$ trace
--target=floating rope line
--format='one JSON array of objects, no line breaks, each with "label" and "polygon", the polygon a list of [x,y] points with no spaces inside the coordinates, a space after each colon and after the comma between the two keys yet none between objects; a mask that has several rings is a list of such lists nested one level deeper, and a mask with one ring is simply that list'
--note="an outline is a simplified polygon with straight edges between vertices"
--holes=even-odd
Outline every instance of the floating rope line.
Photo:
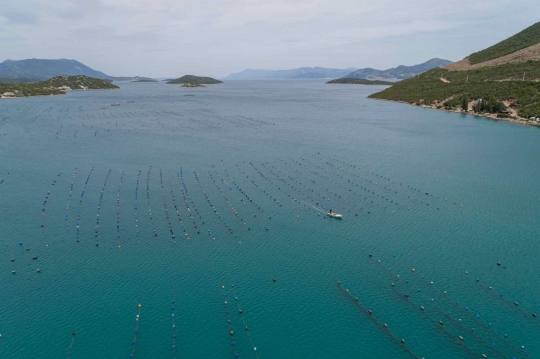
[{"label": "floating rope line", "polygon": [[177,344],[176,340],[177,338],[175,320],[175,312],[174,314],[175,308],[175,300],[172,300],[172,304],[171,308],[172,314],[171,312],[172,328],[172,336],[171,334],[172,340],[173,359],[176,359],[177,355],[177,349],[176,344]]},{"label": "floating rope line", "polygon": [[245,315],[243,310],[241,307],[239,299],[236,293],[235,286],[231,284],[235,298],[236,304],[237,302],[238,311],[243,322],[245,331],[248,336],[251,343],[253,349],[255,353],[255,357],[258,359],[259,358],[258,354],[257,349],[252,338],[249,328],[246,322]]},{"label": "floating rope line", "polygon": [[[336,202],[342,202],[341,205],[344,209],[348,206],[356,207],[355,216],[358,216],[358,211],[363,211],[365,208],[350,200],[351,195],[358,195],[361,201],[363,196],[349,189],[349,193],[344,195],[336,191],[335,192],[330,189],[335,188],[342,188],[342,185],[327,177],[322,176],[320,177],[329,182],[324,191],[334,196],[325,197],[327,196],[322,196],[322,198],[333,203]],[[305,175],[305,173],[299,171],[297,167],[301,167],[303,171],[304,169],[318,176],[320,176],[318,172],[310,169],[304,164],[294,160],[291,160],[297,165],[296,167],[282,160],[280,161],[294,171],[301,175]],[[304,187],[307,193],[311,192],[315,193],[314,189],[303,184],[298,181],[296,182]],[[312,185],[323,183],[310,178],[309,179]],[[306,196],[315,202],[316,200],[308,195]],[[346,211],[351,213],[351,208]],[[362,200],[368,200],[365,196]],[[328,207],[322,206],[327,210],[328,210]],[[323,191],[323,188],[319,189]],[[291,176],[290,178],[294,180]]]},{"label": "floating rope line", "polygon": [[[214,179],[210,173],[209,173],[212,180],[213,180],[215,185],[218,190],[222,195],[228,205],[230,209],[233,213],[240,221],[243,225],[247,225],[239,215],[233,204],[231,202],[227,197],[219,185],[217,181],[214,181]],[[219,178],[226,187],[232,192],[232,188],[228,186],[228,185],[218,174]],[[214,171],[217,175],[217,171],[214,170]],[[230,229],[232,234],[233,233],[232,229]],[[237,237],[235,234],[235,238]],[[256,215],[253,216],[256,217]]]},{"label": "floating rope line", "polygon": [[71,336],[70,344],[68,348],[68,350],[67,359],[70,359],[72,354],[72,350],[75,340],[76,332],[74,331]]},{"label": "floating rope line", "polygon": [[[405,190],[411,191],[416,194],[424,193],[431,200],[442,200],[440,196],[436,196],[429,192],[422,190],[416,186],[410,185],[405,185],[398,181],[384,176],[372,171],[366,170],[358,166],[347,163],[338,159],[328,157],[330,160],[355,169],[361,169],[361,171],[365,173],[381,180],[386,180],[389,184],[394,183],[396,187],[399,185]],[[373,181],[366,178],[353,173],[349,171],[346,172],[356,177],[373,183]],[[343,167],[336,167],[333,163],[329,162],[324,162],[330,166],[336,168],[341,171],[346,171]],[[424,204],[429,205],[429,203],[409,196],[408,198],[421,203],[419,204]],[[396,194],[397,192],[396,190],[386,186],[383,186]],[[443,203],[446,202],[450,203],[446,197]],[[457,203],[453,201],[453,205],[457,205]],[[375,182],[374,184],[376,185],[379,183]],[[461,204],[460,207],[464,207]]]},{"label": "floating rope line", "polygon": [[[165,194],[163,183],[163,176],[161,168],[160,171],[160,182],[162,198],[167,221],[168,222],[169,230],[172,240],[173,238],[174,240],[175,236],[172,226],[171,220],[169,214],[166,197]],[[170,177],[170,172],[169,175]]]},{"label": "floating rope line", "polygon": [[80,197],[77,211],[76,228],[76,238],[77,242],[79,242],[80,228],[80,222],[81,208],[86,188],[92,173],[94,169],[94,167],[93,166],[87,177],[83,186],[83,189]]},{"label": "floating rope line", "polygon": [[[273,174],[279,178],[285,183],[292,189],[305,197],[310,201],[318,203],[321,200],[319,200],[310,196],[310,190],[314,195],[315,193],[314,189],[308,187],[297,180],[293,177],[284,173],[278,169],[274,166],[268,165],[274,169],[272,170],[263,164],[262,166],[269,170]],[[327,198],[323,195],[322,198],[333,203],[337,198],[330,199],[330,197]],[[339,196],[333,192],[328,188],[324,189],[330,193],[337,197]],[[303,192],[297,187],[299,185],[304,187],[305,192]],[[326,210],[325,214],[329,209],[329,208],[321,204],[321,207]],[[295,199],[298,204],[302,203],[302,200]],[[292,182],[295,182],[297,186],[294,186]],[[282,179],[287,176],[288,180]],[[342,205],[344,210],[345,206]],[[338,197],[341,199],[341,196]],[[350,209],[347,211],[350,212]],[[351,204],[349,200],[349,204]]]},{"label": "floating rope line", "polygon": [[340,282],[338,282],[337,287],[340,293],[341,293],[349,300],[366,316],[380,329],[395,343],[399,345],[403,350],[405,352],[414,359],[420,359],[406,344],[406,339],[398,339],[389,329],[388,325],[385,323],[381,323],[375,316],[371,310],[365,308],[360,302],[358,298],[351,295],[348,289],[345,289],[342,287]]},{"label": "floating rope line", "polygon": [[149,214],[150,219],[153,230],[153,233],[156,238],[158,235],[156,231],[156,228],[155,223],[153,219],[150,202],[150,175],[152,167],[153,166],[150,166],[147,175],[147,183],[146,190],[147,202]]},{"label": "floating rope line", "polygon": [[[256,172],[261,176],[272,186],[273,186],[285,196],[290,200],[296,204],[298,205],[303,202],[301,201],[300,201],[289,194],[282,187],[286,188],[284,187],[287,185],[279,185],[275,183],[267,176],[261,171],[251,162],[249,162],[249,163]],[[318,213],[311,208],[307,208],[304,204],[303,208],[307,211],[320,215],[320,213]],[[274,177],[277,177],[280,181],[284,181],[282,179],[277,176]],[[278,202],[280,206],[281,206],[281,202]],[[292,210],[290,213],[292,214]],[[322,217],[325,218],[326,216]]]},{"label": "floating rope line", "polygon": [[94,234],[96,242],[96,246],[98,246],[99,238],[98,240],[99,232],[100,212],[105,188],[107,184],[108,179],[112,170],[110,168],[105,178],[103,186],[102,186],[99,199],[98,204],[96,216],[96,227],[94,231]]},{"label": "floating rope line", "polygon": [[[210,204],[215,213],[224,226],[226,230],[233,238],[237,238],[237,236],[229,225],[228,223],[225,219],[225,217],[222,217],[217,210],[212,204]],[[216,181],[211,174],[210,171],[206,171],[213,182],[216,188],[220,193],[222,198],[226,203],[230,205],[230,203],[225,197],[222,190],[219,187],[216,183]],[[249,226],[247,230],[250,230]]]},{"label": "floating rope line", "polygon": [[137,177],[136,183],[135,194],[135,229],[136,231],[135,236],[137,237],[139,236],[138,225],[138,192],[141,170],[139,170]]},{"label": "floating rope line", "polygon": [[[441,302],[445,302],[453,308],[458,308],[466,317],[470,322],[474,322],[471,327],[466,327],[461,318],[456,319],[451,316],[452,312],[443,310],[435,307],[443,315],[457,326],[472,333],[478,340],[483,341],[488,348],[490,343],[492,347],[496,345],[492,339],[488,339],[481,337],[476,328],[478,329],[478,325],[487,332],[495,334],[498,338],[504,340],[498,342],[510,352],[513,352],[518,346],[511,344],[511,339],[509,339],[507,334],[501,334],[494,333],[494,329],[491,323],[485,323],[481,318],[480,314],[474,315],[472,310],[467,306],[463,305],[460,300],[452,301],[446,291],[438,291],[434,286],[433,281],[429,282],[425,279],[425,276],[420,276],[417,271],[413,268],[411,272],[413,278],[423,283],[424,287],[423,289],[427,288],[441,300]],[[399,275],[392,271],[391,267],[387,268],[382,265],[381,260],[374,260],[374,263],[378,264],[383,271],[399,281],[404,281],[406,285],[410,284],[409,280],[405,280]],[[520,356],[525,357],[528,355],[524,352],[520,352]],[[402,296],[406,299],[410,298],[409,294]],[[417,294],[421,292],[421,289],[416,289]],[[366,255],[372,260],[372,254]],[[396,291],[394,282],[392,285]],[[435,300],[431,298],[431,304]],[[525,346],[520,346],[522,350]],[[420,306],[421,310],[425,307]],[[365,254],[365,249],[362,250]]]},{"label": "floating rope line", "polygon": [[[540,322],[536,320],[538,314],[534,313],[527,312],[524,310],[522,310],[518,301],[513,302],[507,299],[504,293],[497,293],[492,286],[488,286],[481,281],[480,278],[476,278],[475,283],[493,298],[499,299],[499,302],[503,303],[507,308],[511,309],[517,313],[528,319],[532,319],[534,324],[540,325]],[[465,272],[466,276],[469,272]]]},{"label": "floating rope line", "polygon": [[194,229],[197,230],[197,234],[200,234],[200,229],[199,231],[198,225],[195,219],[197,216],[202,222],[202,217],[197,208],[193,200],[190,195],[183,176],[183,169],[181,166],[179,174],[179,178],[181,183],[181,189],[183,193],[183,197],[186,207],[189,216],[192,222]]},{"label": "floating rope line", "polygon": [[122,171],[122,172],[118,187],[117,201],[116,206],[116,224],[117,234],[118,244],[118,248],[121,248],[121,244],[120,223],[120,204],[121,192],[122,184],[124,177],[124,171]]},{"label": "floating rope line", "polygon": [[[44,199],[42,202],[41,219],[41,223],[40,227],[42,228],[45,227],[45,218],[46,206],[49,199],[51,193],[51,189],[48,189]],[[57,180],[56,179],[52,182],[51,187],[51,188],[56,185]],[[57,178],[61,176],[61,171],[59,174],[58,172]]]},{"label": "floating rope line", "polygon": [[[193,173],[199,187],[199,188],[203,194],[209,205],[212,206],[209,198],[203,188],[201,183],[200,182],[197,172],[193,169]],[[211,229],[208,229],[207,232],[209,236],[212,236],[212,232]],[[203,225],[205,225],[205,221],[203,219],[202,224]],[[216,238],[214,237],[213,239],[215,240]],[[202,220],[202,217],[201,218]]]},{"label": "floating rope line", "polygon": [[[244,171],[242,168],[237,165],[237,169],[242,172],[242,175],[245,175],[249,182],[250,183],[256,187],[259,192],[263,194],[267,197],[272,200],[274,200],[270,202],[273,203],[279,207],[281,207],[280,201],[275,198],[274,195],[262,188],[255,180],[250,178]],[[268,217],[271,219],[271,216]]]},{"label": "floating rope line", "polygon": [[[281,181],[281,185],[275,185],[276,188],[284,193],[292,201],[297,205],[302,206],[304,210],[308,211],[320,216],[320,213],[305,205],[305,201],[308,200],[314,201],[314,199],[308,195],[304,195],[298,188],[296,188],[290,183],[274,171],[268,167],[263,163],[260,165],[265,168],[269,172],[276,178]],[[294,191],[298,192],[298,194],[290,194],[285,191],[284,188],[287,188]],[[298,198],[298,195],[301,195],[305,198]],[[326,215],[321,218],[326,219]],[[323,208],[327,209],[326,207],[322,206]],[[322,198],[325,199],[324,195]]]},{"label": "floating rope line", "polygon": [[141,309],[142,305],[138,303],[138,310],[135,318],[135,322],[134,337],[132,341],[132,348],[130,356],[130,358],[135,358],[136,356],[136,350],[138,341],[139,331],[139,322]]},{"label": "floating rope line", "polygon": [[237,343],[235,337],[235,335],[230,312],[229,304],[227,298],[227,294],[225,290],[225,286],[222,286],[223,298],[226,312],[225,317],[227,323],[229,334],[230,339],[234,354],[234,357],[239,357],[239,354],[237,352]]},{"label": "floating rope line", "polygon": [[[183,223],[179,213],[178,204],[177,206],[175,194],[173,189],[171,179],[170,172],[168,169],[168,178],[170,193],[172,198],[173,206],[175,210],[178,221],[182,228],[183,230],[184,228]],[[174,240],[175,236],[173,232],[172,235],[172,236]]]},{"label": "floating rope line", "polygon": [[[228,176],[231,181],[232,185],[235,187],[238,192],[244,196],[246,200],[244,200],[241,196],[240,198],[240,202],[244,205],[251,205],[253,208],[262,213],[266,216],[268,216],[268,215],[264,209],[256,202],[245,192],[242,189],[238,184],[228,172],[227,169],[224,169],[225,174]],[[226,181],[222,179],[223,183],[224,182]]]},{"label": "floating rope line", "polygon": [[[369,201],[366,196],[353,191],[349,188],[349,193],[343,194],[332,190],[332,188],[340,188],[344,187],[334,179],[323,175],[319,172],[311,169],[303,163],[297,161],[293,159],[291,159],[297,166],[295,167],[300,167],[323,179],[322,181],[310,179],[312,184],[321,184],[324,188],[319,189],[325,191],[325,196],[322,196],[322,199],[334,203],[341,202],[343,207],[345,208],[349,206],[356,207],[355,216],[358,216],[359,211],[363,211],[364,207],[350,200],[352,194],[353,195],[358,196],[361,201],[365,201]],[[375,207],[384,206],[382,202],[379,203],[375,197],[379,196],[375,194],[371,203],[367,202],[367,204]],[[282,160],[283,163],[293,170],[300,174],[302,173],[296,168],[290,164]],[[387,198],[380,198],[387,201],[390,201],[393,205],[397,205],[397,200],[394,204],[394,201]],[[315,192],[314,190],[306,186],[304,186],[308,192],[310,191]],[[327,210],[330,208],[322,205],[321,206]],[[366,209],[368,214],[372,211]],[[347,212],[351,212],[350,207]],[[386,205],[383,209],[387,209]],[[326,180],[326,186],[324,183]]]},{"label": "floating rope line", "polygon": [[[72,197],[74,186],[74,181],[76,177],[77,173],[77,169],[76,167],[73,176],[73,180],[70,185],[69,197]],[[66,206],[65,219],[67,222],[69,215],[69,209],[70,205],[69,202]]]},{"label": "floating rope line", "polygon": [[[472,350],[469,346],[465,344],[465,338],[462,336],[457,336],[451,333],[446,327],[445,323],[441,320],[436,319],[429,314],[429,310],[426,311],[425,306],[418,306],[411,302],[408,294],[403,294],[398,291],[395,286],[392,286],[394,292],[400,296],[400,297],[405,299],[405,302],[411,305],[422,312],[426,319],[428,319],[436,328],[447,336],[452,343],[458,343],[460,347],[466,350],[469,355],[473,357],[478,357],[479,355]],[[496,355],[502,358],[500,353],[495,352]],[[483,356],[488,357],[483,352]]]}]

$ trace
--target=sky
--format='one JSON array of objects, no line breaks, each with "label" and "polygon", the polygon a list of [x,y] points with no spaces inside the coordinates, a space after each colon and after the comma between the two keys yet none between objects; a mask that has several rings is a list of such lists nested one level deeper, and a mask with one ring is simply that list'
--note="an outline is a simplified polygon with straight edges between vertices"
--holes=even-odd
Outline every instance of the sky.
[{"label": "sky", "polygon": [[246,69],[287,69],[316,66],[337,68],[366,67],[384,69],[401,65],[414,65],[435,57],[456,61],[506,38],[539,21],[540,1],[536,0],[444,0],[314,0],[310,1],[278,0],[0,0],[0,61],[7,59],[45,58],[49,59],[62,58],[75,59],[110,76],[132,76],[171,77],[189,74],[220,77]]}]

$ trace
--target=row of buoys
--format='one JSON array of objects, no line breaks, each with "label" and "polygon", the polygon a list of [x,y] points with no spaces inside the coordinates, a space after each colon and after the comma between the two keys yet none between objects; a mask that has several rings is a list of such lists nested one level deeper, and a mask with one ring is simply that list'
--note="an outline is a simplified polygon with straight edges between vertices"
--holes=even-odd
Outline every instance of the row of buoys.
[{"label": "row of buoys", "polygon": [[95,167],[92,167],[85,181],[79,200],[77,212],[77,217],[75,225],[76,227],[76,238],[77,242],[79,242],[80,234],[80,224],[81,209],[86,188],[93,172],[94,168]]},{"label": "row of buoys", "polygon": [[140,320],[140,316],[142,305],[138,303],[137,309],[138,307],[137,313],[135,317],[135,324],[133,334],[133,339],[131,343],[132,345],[131,353],[130,354],[130,358],[135,358],[136,356],[136,352],[139,334]]},{"label": "row of buoys", "polygon": [[146,190],[146,194],[148,210],[150,221],[152,228],[154,237],[158,236],[157,230],[154,219],[153,220],[152,210],[150,202],[150,176],[152,168],[152,166],[150,166],[148,171],[147,173]]},{"label": "row of buoys", "polygon": [[[51,193],[51,189],[48,189],[44,199],[42,202],[41,219],[41,226],[39,227],[43,228],[45,225],[45,216],[46,206],[49,199]],[[51,188],[54,187],[57,181],[56,182],[56,178],[53,182],[52,181]],[[57,178],[61,176],[61,171],[59,174],[58,172]]]},{"label": "row of buoys", "polygon": [[176,359],[177,355],[177,349],[176,345],[177,343],[176,339],[177,339],[175,319],[175,300],[172,300],[171,309],[171,319],[172,323],[171,328],[172,333],[171,336],[172,343],[173,359]]},{"label": "row of buoys", "polygon": [[[442,200],[441,196],[435,196],[430,192],[422,190],[416,186],[406,185],[406,187],[409,191],[413,191],[415,193],[423,193],[427,196],[431,197],[434,200]],[[365,171],[362,167],[362,171],[368,174],[374,175],[375,177],[380,178],[387,181],[391,183],[392,179],[389,178],[372,171]],[[331,160],[356,169],[360,168],[360,166],[349,164],[341,160],[333,158],[328,158]],[[396,185],[403,186],[403,184],[394,179],[393,182]],[[359,176],[349,171],[349,173],[359,178]],[[444,198],[444,202],[448,202],[448,198]],[[334,164],[327,162],[330,166]],[[389,189],[393,192],[395,190]],[[453,204],[456,205],[455,201]],[[419,201],[422,203],[424,201]],[[464,205],[459,205],[462,207]]]},{"label": "row of buoys", "polygon": [[[238,163],[236,166],[238,171],[241,171],[242,175],[245,175],[249,182],[250,183],[256,187],[258,191],[267,197],[271,200],[270,202],[280,207],[282,206],[279,200],[271,193],[261,188],[259,184],[253,179],[249,177],[241,167],[238,167]],[[271,216],[269,216],[269,219],[271,219]]]},{"label": "row of buoys", "polygon": [[245,333],[246,333],[251,343],[251,345],[255,353],[255,357],[258,359],[259,358],[257,350],[257,348],[254,343],[252,336],[246,321],[245,316],[244,310],[242,308],[234,285],[231,285],[233,292],[235,298],[234,299],[237,304],[238,312],[240,315],[242,322],[244,326]]},{"label": "row of buoys", "polygon": [[143,171],[139,170],[138,173],[136,181],[135,194],[134,193],[135,199],[134,207],[135,213],[134,217],[135,223],[135,237],[138,237],[139,235],[138,224],[138,192],[140,180],[141,172]]},{"label": "row of buoys", "polygon": [[[345,202],[350,206],[356,207],[357,209],[355,216],[359,215],[357,210],[362,211],[366,210],[368,214],[371,213],[371,210],[360,205],[358,205],[354,202],[349,200],[350,195],[358,196],[360,200],[365,201],[367,206],[376,207],[382,207],[387,210],[389,205],[393,211],[390,213],[394,213],[395,209],[394,207],[400,205],[395,199],[381,193],[377,193],[373,190],[370,190],[365,187],[360,187],[364,192],[363,194],[349,189],[349,193],[341,194],[336,191],[332,191],[332,188],[343,188],[343,184],[336,182],[338,181],[322,174],[322,171],[331,172],[327,169],[321,167],[306,160],[306,162],[319,168],[319,171],[311,169],[307,165],[293,159],[290,159],[295,163],[304,170],[304,169],[311,172],[317,176],[328,182],[326,186],[325,191],[332,195],[327,198],[323,195],[323,199],[339,202]],[[352,186],[354,188],[360,186],[349,180],[334,171],[331,175],[340,179],[347,180],[347,184]],[[310,180],[314,183],[316,181]],[[329,209],[324,207],[322,208]]]},{"label": "row of buoys", "polygon": [[411,357],[414,359],[424,359],[423,357],[419,357],[406,345],[406,341],[404,338],[398,339],[392,332],[387,324],[380,322],[374,314],[372,310],[365,308],[361,303],[358,297],[354,297],[348,290],[342,286],[340,281],[338,281],[337,284],[338,291],[341,293],[349,300],[367,317],[381,330],[395,343],[401,346],[404,351]]},{"label": "row of buoys", "polygon": [[[240,216],[238,211],[235,207],[234,205],[220,187],[219,182],[214,180],[214,178],[211,173],[209,173],[210,177],[213,181],[216,187],[221,194],[222,196],[225,200],[230,209],[240,222],[242,226],[246,226],[246,222],[243,219],[244,216]],[[214,173],[218,176],[222,183],[223,184],[229,189],[229,192],[233,190],[227,183],[217,172],[214,168]],[[247,227],[249,232],[251,227]],[[247,214],[245,217],[247,218]]]},{"label": "row of buoys", "polygon": [[232,350],[233,348],[234,358],[239,357],[239,355],[237,351],[237,343],[235,337],[234,328],[232,320],[232,316],[230,310],[226,291],[225,290],[225,286],[222,286],[222,291],[223,299],[225,310],[225,318],[229,335],[229,339],[231,344]]},{"label": "row of buoys", "polygon": [[[389,195],[384,193],[384,190],[375,192],[375,189],[369,189],[366,187],[361,187],[365,194],[356,193],[349,189],[350,194],[354,194],[360,197],[360,199],[369,201],[368,196],[372,197],[371,204],[381,206],[386,205],[383,209],[387,209],[387,205],[396,206],[400,204],[394,198],[390,198]],[[359,185],[350,179],[347,178],[339,173],[344,171],[341,167],[337,167],[333,164],[327,161],[326,164],[331,166],[332,170],[314,164],[305,159],[302,159],[307,163],[316,166],[320,172],[312,170],[317,175],[334,184],[330,186],[339,188],[343,186],[329,177],[322,174],[322,172],[328,172],[331,176],[339,178],[345,181],[346,180],[348,185],[352,185],[353,187],[359,187]],[[364,178],[354,174],[351,175],[364,179]],[[397,191],[393,191],[392,196],[398,193]],[[376,185],[373,181],[368,181],[373,184]],[[354,203],[349,201],[350,205]],[[383,189],[387,189],[385,185]],[[334,194],[335,196],[339,196],[338,194]],[[306,168],[308,167],[304,164]]]},{"label": "row of buoys", "polygon": [[[487,344],[493,344],[493,340],[490,340],[480,337],[477,330],[479,325],[487,332],[492,332],[494,328],[491,323],[485,323],[481,318],[480,314],[474,315],[472,310],[467,306],[463,304],[460,300],[452,301],[446,290],[442,292],[436,290],[433,281],[428,281],[413,268],[411,271],[411,277],[423,283],[425,289],[426,288],[432,293],[437,295],[440,303],[446,302],[453,308],[458,308],[471,322],[471,326],[467,328],[470,331],[488,346]],[[381,268],[395,279],[403,282],[407,285],[411,285],[410,281],[405,279],[401,276],[393,271],[391,267],[386,268],[380,260],[373,260],[373,255],[368,253],[367,257],[371,259]],[[458,326],[462,325],[465,329],[465,325],[461,318],[457,319],[452,317],[452,311],[441,310],[441,313],[448,319],[458,324]],[[499,338],[505,338],[500,343],[507,348],[508,351],[514,351],[509,345],[511,341],[506,334],[504,336],[499,334]],[[401,298],[410,299],[410,294],[404,294]],[[412,292],[422,293],[419,288]],[[391,282],[391,286],[395,289],[395,284]],[[434,305],[434,299],[432,298],[430,302]],[[424,310],[424,306],[420,306],[420,309]],[[524,355],[523,351],[520,355]],[[365,254],[365,249],[362,250]],[[394,259],[396,256],[394,253]]]},{"label": "row of buoys", "polygon": [[111,172],[112,172],[112,169],[108,169],[110,170],[107,172],[102,188],[101,186],[100,196],[98,201],[98,205],[96,215],[96,227],[94,230],[94,236],[96,243],[95,245],[98,246],[99,238],[99,229],[100,217],[101,207],[105,189]]},{"label": "row of buoys", "polygon": [[[537,317],[536,312],[527,312],[523,310],[517,301],[512,302],[512,301],[507,299],[504,293],[498,292],[491,286],[486,285],[480,279],[476,277],[475,282],[479,287],[483,288],[485,292],[489,293],[491,297],[499,299],[505,305],[513,310],[517,312],[521,315],[526,318],[531,318],[533,319]],[[540,322],[535,320],[534,323],[540,326]],[[468,274],[468,272],[465,273]]]},{"label": "row of buoys", "polygon": [[[425,306],[420,306],[413,303],[410,299],[409,294],[402,293],[397,289],[395,285],[391,285],[393,290],[400,298],[404,298],[406,303],[410,304],[415,308],[420,310],[425,318],[438,327],[438,330],[442,331],[449,339],[453,343],[458,345],[467,351],[467,354],[474,358],[477,354],[465,343],[463,335],[455,335],[447,328],[442,320],[435,318],[430,314],[430,310],[426,310]],[[501,356],[499,352],[489,346],[486,346],[484,341],[483,345],[484,345],[483,351],[484,350],[492,351],[495,355]],[[474,328],[472,330],[474,333]]]},{"label": "row of buoys", "polygon": [[[380,206],[386,209],[390,206],[394,207],[400,205],[397,201],[381,194],[377,193],[373,190],[370,190],[365,187],[360,187],[364,192],[363,194],[349,189],[349,193],[342,194],[336,191],[332,191],[332,188],[343,188],[343,184],[337,182],[337,180],[323,174],[322,171],[330,172],[330,171],[319,166],[312,164],[306,160],[306,162],[319,168],[318,171],[311,169],[307,165],[293,159],[291,160],[304,170],[312,172],[315,175],[323,179],[318,182],[319,183],[326,187],[325,191],[332,196],[322,196],[322,198],[332,202],[346,202],[347,205],[352,206],[357,208],[355,215],[358,216],[358,211],[362,211],[366,210],[369,214],[372,209],[365,208],[361,205],[356,204],[356,202],[348,200],[352,194],[353,195],[358,196],[360,200],[366,202],[363,206],[378,207]],[[337,173],[332,172],[331,176],[347,180],[347,185],[350,185],[354,188],[359,186],[350,180],[345,178]],[[328,181],[326,185],[323,185],[324,181]],[[311,179],[312,183],[316,183],[317,182]],[[396,208],[393,208],[392,212],[393,214]],[[329,208],[323,206],[323,208],[327,209]],[[347,212],[351,212],[350,208]]]},{"label": "row of buoys", "polygon": [[[302,204],[302,201],[287,192],[284,188],[286,186],[290,187],[290,185],[286,184],[284,180],[277,175],[273,174],[276,178],[282,182],[282,185],[275,184],[271,179],[267,176],[251,162],[249,162],[253,169],[267,181],[271,185],[275,187],[278,191],[282,192],[284,196],[297,205],[302,205],[302,208],[307,211],[312,212],[317,214],[317,212],[310,208]],[[273,171],[266,169],[271,173]]]},{"label": "row of buoys", "polygon": [[160,176],[160,184],[161,192],[163,203],[165,214],[166,219],[168,224],[168,228],[172,239],[176,238],[175,237],[174,231],[172,227],[172,223],[171,223],[165,194],[163,183],[163,172],[161,168],[160,168],[159,172]]},{"label": "row of buoys", "polygon": [[120,223],[120,207],[121,203],[120,203],[122,184],[125,173],[122,171],[118,187],[117,199],[116,206],[116,226],[117,232],[118,248],[121,248],[121,244]]},{"label": "row of buoys", "polygon": [[[76,167],[74,173],[72,177],[73,179],[71,182],[70,186],[69,197],[71,198],[73,193],[74,187],[74,180],[76,179],[77,173],[77,169]],[[70,204],[69,202],[66,206],[65,216],[65,220],[67,221],[69,217],[69,212]]]}]

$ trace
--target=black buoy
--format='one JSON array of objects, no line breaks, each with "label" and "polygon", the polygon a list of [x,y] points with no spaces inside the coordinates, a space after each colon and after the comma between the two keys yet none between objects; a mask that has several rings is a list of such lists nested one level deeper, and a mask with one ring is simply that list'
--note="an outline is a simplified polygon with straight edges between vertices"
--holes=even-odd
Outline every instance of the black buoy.
[{"label": "black buoy", "polygon": [[76,332],[74,330],[72,333],[72,336],[75,336],[76,334]]},{"label": "black buoy", "polygon": [[275,284],[276,280],[275,277],[274,279],[273,277],[272,279]]},{"label": "black buoy", "polygon": [[534,317],[537,317],[537,314],[536,313],[532,313],[533,318]]}]

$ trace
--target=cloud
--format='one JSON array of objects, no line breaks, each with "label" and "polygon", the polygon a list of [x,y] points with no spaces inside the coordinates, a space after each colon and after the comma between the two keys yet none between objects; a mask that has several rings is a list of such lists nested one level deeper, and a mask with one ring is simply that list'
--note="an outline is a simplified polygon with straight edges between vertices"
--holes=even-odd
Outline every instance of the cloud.
[{"label": "cloud", "polygon": [[5,58],[74,58],[109,74],[171,75],[186,72],[214,75],[222,75],[248,68],[290,68],[304,66],[353,67],[391,67],[404,63],[422,62],[431,57],[449,56],[453,59],[459,59],[472,52],[490,45],[536,22],[535,14],[540,13],[540,2],[529,0],[515,1],[511,8],[504,0],[450,0],[435,3],[431,0],[331,0],[189,0],[18,0],[4,3],[0,12],[0,47]]}]

